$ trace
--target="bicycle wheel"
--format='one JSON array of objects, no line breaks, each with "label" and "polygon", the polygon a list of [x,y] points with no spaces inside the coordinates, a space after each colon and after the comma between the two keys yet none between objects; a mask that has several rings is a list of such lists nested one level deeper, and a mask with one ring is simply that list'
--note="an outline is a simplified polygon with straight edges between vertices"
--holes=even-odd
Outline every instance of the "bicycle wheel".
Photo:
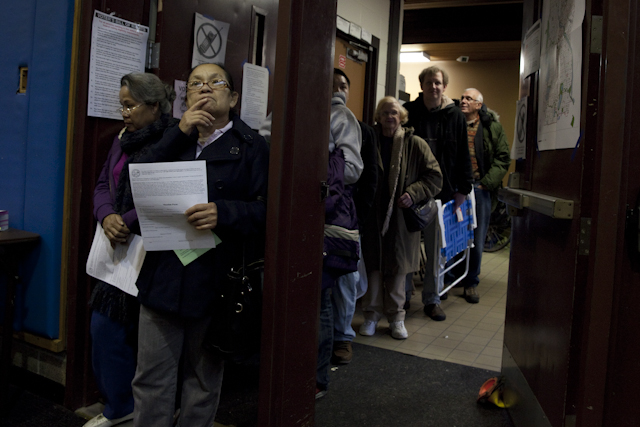
[{"label": "bicycle wheel", "polygon": [[510,243],[511,219],[507,212],[506,206],[501,201],[493,212],[492,212],[483,250],[485,252],[495,252],[504,248]]}]

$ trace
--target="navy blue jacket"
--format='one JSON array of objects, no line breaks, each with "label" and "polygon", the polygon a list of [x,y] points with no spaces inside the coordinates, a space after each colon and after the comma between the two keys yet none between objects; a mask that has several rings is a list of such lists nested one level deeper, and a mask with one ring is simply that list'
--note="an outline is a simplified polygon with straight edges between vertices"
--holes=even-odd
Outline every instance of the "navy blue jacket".
[{"label": "navy blue jacket", "polygon": [[[223,242],[218,247],[209,251],[185,267],[173,251],[156,251],[147,253],[137,284],[141,304],[159,311],[192,318],[202,317],[210,313],[211,304],[229,270],[242,266],[243,243],[246,242],[246,260],[251,261],[263,256],[266,215],[266,202],[269,153],[265,140],[245,124],[238,116],[234,116],[232,129],[204,149],[197,160],[206,160],[207,168],[208,200],[217,204],[218,222],[214,230]],[[167,131],[164,136],[174,143],[183,144],[191,139],[190,148],[183,153],[178,160],[186,161],[195,159],[197,132],[188,136],[176,126]]]}]

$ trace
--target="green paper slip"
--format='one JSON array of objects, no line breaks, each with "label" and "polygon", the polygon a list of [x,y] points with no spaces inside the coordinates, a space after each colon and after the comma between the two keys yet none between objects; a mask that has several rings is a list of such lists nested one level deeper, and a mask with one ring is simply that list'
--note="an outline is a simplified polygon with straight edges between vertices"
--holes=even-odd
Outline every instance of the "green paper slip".
[{"label": "green paper slip", "polygon": [[[190,249],[174,250],[174,251],[180,260],[184,267],[186,266],[201,256],[213,248],[202,248],[200,249]],[[221,243],[221,239],[212,231],[216,245],[216,246]]]}]

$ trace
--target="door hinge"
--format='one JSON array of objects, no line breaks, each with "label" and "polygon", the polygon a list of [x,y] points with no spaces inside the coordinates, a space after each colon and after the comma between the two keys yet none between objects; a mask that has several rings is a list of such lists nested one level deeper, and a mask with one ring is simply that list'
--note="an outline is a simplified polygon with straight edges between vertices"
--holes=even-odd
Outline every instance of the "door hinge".
[{"label": "door hinge", "polygon": [[581,218],[580,231],[579,240],[578,255],[584,255],[588,256],[590,251],[591,226],[591,218]]},{"label": "door hinge", "polygon": [[602,48],[603,26],[603,16],[592,15],[591,20],[591,34],[590,49],[590,53],[602,54]]},{"label": "door hinge", "polygon": [[148,44],[147,54],[146,61],[146,68],[149,69],[155,68],[159,68],[160,43],[155,43],[150,41]]}]

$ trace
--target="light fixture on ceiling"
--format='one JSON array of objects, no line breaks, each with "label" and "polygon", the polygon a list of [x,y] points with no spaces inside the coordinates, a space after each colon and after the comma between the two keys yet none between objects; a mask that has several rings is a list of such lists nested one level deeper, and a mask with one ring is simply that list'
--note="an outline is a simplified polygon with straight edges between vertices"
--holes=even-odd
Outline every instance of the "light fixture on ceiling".
[{"label": "light fixture on ceiling", "polygon": [[400,52],[400,62],[430,62],[430,55],[425,52]]},{"label": "light fixture on ceiling", "polygon": [[465,63],[469,61],[469,56],[460,56],[455,60],[462,63]]}]

